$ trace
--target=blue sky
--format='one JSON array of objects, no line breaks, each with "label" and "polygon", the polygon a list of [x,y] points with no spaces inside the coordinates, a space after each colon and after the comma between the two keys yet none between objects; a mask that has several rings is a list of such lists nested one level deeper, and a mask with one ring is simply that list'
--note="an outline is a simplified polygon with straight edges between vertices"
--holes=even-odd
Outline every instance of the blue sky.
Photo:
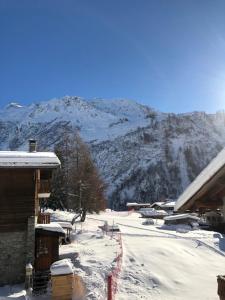
[{"label": "blue sky", "polygon": [[210,112],[225,108],[225,0],[84,0],[0,0],[0,105],[3,106],[10,101],[17,101],[24,104],[66,95],[76,95],[90,98],[94,97],[115,98],[130,98],[151,106],[162,111],[179,112],[184,112],[196,110],[204,110]]}]

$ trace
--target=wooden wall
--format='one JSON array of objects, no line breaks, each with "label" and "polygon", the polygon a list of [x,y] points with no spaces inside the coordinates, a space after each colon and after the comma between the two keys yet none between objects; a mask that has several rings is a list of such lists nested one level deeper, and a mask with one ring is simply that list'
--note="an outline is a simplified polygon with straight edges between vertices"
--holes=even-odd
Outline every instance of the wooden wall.
[{"label": "wooden wall", "polygon": [[35,170],[29,169],[0,169],[0,232],[17,231],[26,229],[27,225],[27,218],[35,215]]},{"label": "wooden wall", "polygon": [[50,232],[43,230],[36,230],[35,251],[35,269],[36,271],[47,270],[50,268],[51,264],[58,260],[59,258],[59,236],[60,234],[56,232]]}]

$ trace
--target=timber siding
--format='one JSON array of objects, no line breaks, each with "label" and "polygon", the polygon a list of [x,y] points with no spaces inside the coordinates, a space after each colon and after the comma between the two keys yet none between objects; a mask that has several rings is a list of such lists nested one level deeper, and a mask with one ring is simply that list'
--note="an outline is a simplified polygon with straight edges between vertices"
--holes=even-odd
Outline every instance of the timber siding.
[{"label": "timber siding", "polygon": [[35,215],[35,171],[31,169],[15,169],[11,170],[7,169],[0,169],[0,232],[22,231],[26,230],[27,226],[28,217]]},{"label": "timber siding", "polygon": [[12,283],[23,282],[25,278],[25,265],[29,262],[33,263],[34,259],[35,219],[35,170],[29,169],[0,169],[0,285]]}]

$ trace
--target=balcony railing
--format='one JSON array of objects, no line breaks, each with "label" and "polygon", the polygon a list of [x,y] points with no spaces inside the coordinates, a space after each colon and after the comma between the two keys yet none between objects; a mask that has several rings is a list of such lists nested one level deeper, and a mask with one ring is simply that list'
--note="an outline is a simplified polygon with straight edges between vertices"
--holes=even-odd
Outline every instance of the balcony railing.
[{"label": "balcony railing", "polygon": [[48,213],[39,213],[37,222],[39,223],[37,224],[49,224],[50,222],[50,214]]}]

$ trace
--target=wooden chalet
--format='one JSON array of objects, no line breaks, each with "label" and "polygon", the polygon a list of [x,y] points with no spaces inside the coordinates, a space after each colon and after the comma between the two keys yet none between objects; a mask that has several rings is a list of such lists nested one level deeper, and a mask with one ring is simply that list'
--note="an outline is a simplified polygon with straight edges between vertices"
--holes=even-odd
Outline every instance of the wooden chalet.
[{"label": "wooden chalet", "polygon": [[221,219],[222,223],[225,223],[225,149],[223,149],[209,164],[197,177],[187,188],[183,193],[178,199],[175,206],[175,211],[180,212],[187,212],[185,211],[198,212],[203,214],[209,211],[221,211],[223,217]]},{"label": "wooden chalet", "polygon": [[152,205],[149,203],[143,203],[131,202],[127,202],[126,206],[127,206],[128,211],[135,210],[135,211],[140,209],[143,208],[148,208]]},{"label": "wooden chalet", "polygon": [[[27,263],[31,263],[34,267],[35,255],[35,227],[40,213],[39,204],[39,199],[50,197],[50,182],[53,170],[60,165],[60,161],[54,153],[48,152],[36,152],[36,142],[30,139],[29,152],[21,151],[0,151],[0,285],[9,284],[20,282],[24,282],[25,276],[25,267]],[[45,217],[45,224],[49,221],[49,217]],[[39,222],[44,219],[39,217]]]},{"label": "wooden chalet", "polygon": [[173,213],[175,205],[175,201],[171,200],[166,200],[168,201],[160,202],[154,202],[151,206],[151,208],[153,208],[157,210],[163,210],[167,212],[168,213]]}]

